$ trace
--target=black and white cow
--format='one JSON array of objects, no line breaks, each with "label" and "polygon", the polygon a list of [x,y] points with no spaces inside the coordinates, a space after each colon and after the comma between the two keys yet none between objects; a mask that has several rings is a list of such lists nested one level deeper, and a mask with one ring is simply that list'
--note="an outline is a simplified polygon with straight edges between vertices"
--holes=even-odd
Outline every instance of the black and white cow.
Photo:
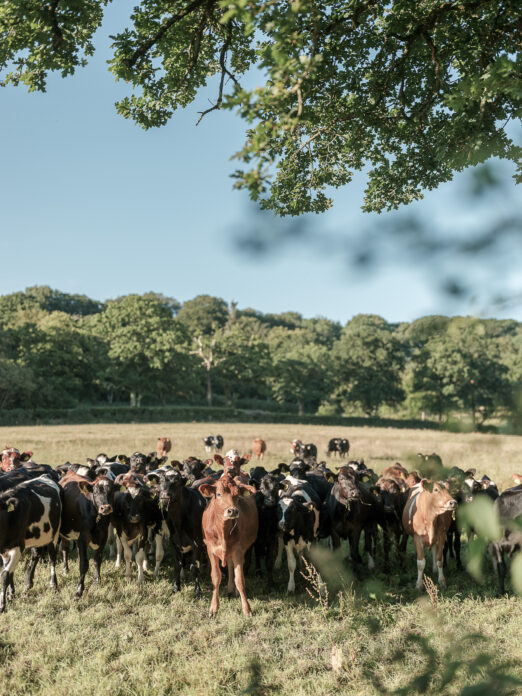
[{"label": "black and white cow", "polygon": [[5,561],[0,578],[0,613],[5,610],[6,596],[8,586],[14,597],[14,573],[19,560],[25,548],[32,548],[32,556],[26,572],[26,589],[32,588],[34,572],[38,559],[37,549],[48,546],[51,571],[51,587],[57,590],[56,569],[56,544],[58,540],[62,512],[61,489],[53,479],[46,475],[28,480],[0,493],[0,553]]},{"label": "black and white cow", "polygon": [[[298,481],[294,484],[288,477],[281,484],[280,496],[278,504],[278,528],[282,534],[282,542],[286,551],[289,576],[287,591],[292,594],[295,590],[295,571],[298,559],[305,557],[307,561],[311,563],[309,552],[312,543],[317,542],[319,531],[321,501],[311,485],[308,481]],[[281,545],[274,567],[280,567],[282,550]]]},{"label": "black and white cow", "polygon": [[347,438],[332,438],[329,442],[327,448],[327,456],[338,454],[342,458],[346,457],[349,451],[350,446],[349,442]]},{"label": "black and white cow", "polygon": [[145,547],[148,539],[150,529],[156,543],[156,567],[154,573],[156,577],[164,554],[162,528],[162,519],[157,500],[143,478],[131,472],[116,477],[115,483],[120,487],[114,496],[114,504],[111,522],[117,537],[118,552],[116,560],[116,567],[121,566],[121,552],[122,548],[126,564],[125,579],[130,580],[132,576],[131,565],[133,544],[137,545],[135,560],[138,571],[138,583],[144,583],[144,573],[147,568],[147,563]]},{"label": "black and white cow", "polygon": [[[76,591],[75,598],[79,599],[84,592],[85,578],[88,568],[88,548],[94,549],[95,583],[100,583],[100,569],[103,558],[104,549],[107,542],[110,520],[113,510],[113,506],[115,486],[114,482],[105,476],[99,476],[93,482],[86,478],[69,471],[60,481],[60,486],[63,491],[63,510],[60,536],[66,543],[72,540],[76,542],[78,547],[80,578]],[[64,573],[68,572],[67,546],[62,546],[64,566]]]},{"label": "black and white cow", "polygon": [[203,442],[207,453],[216,452],[221,452],[223,448],[224,444],[224,438],[220,435],[210,435],[203,438]]}]

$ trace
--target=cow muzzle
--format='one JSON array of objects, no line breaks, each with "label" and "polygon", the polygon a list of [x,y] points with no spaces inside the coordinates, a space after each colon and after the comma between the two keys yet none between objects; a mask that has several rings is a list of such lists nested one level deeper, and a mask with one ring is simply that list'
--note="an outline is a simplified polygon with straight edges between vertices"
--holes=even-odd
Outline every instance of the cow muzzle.
[{"label": "cow muzzle", "polygon": [[141,520],[140,515],[133,515],[128,517],[129,521],[132,524],[136,524],[140,522]]},{"label": "cow muzzle", "polygon": [[99,508],[99,512],[102,516],[106,516],[112,514],[113,510],[112,506],[109,504],[104,504],[106,505],[101,505]]},{"label": "cow muzzle", "polygon": [[224,516],[225,519],[237,519],[239,515],[239,511],[238,508],[230,508],[225,511]]},{"label": "cow muzzle", "polygon": [[447,510],[455,510],[457,507],[457,502],[455,499],[451,499],[446,503],[445,508]]}]

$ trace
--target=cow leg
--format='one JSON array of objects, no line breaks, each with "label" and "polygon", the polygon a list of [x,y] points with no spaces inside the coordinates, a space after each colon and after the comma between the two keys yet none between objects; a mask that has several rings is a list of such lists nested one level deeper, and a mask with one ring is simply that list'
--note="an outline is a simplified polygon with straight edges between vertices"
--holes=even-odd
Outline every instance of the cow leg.
[{"label": "cow leg", "polygon": [[137,551],[135,555],[135,561],[137,566],[138,572],[138,583],[143,584],[144,582],[144,574],[146,563],[145,540],[142,539],[138,547]]},{"label": "cow leg", "polygon": [[458,570],[461,571],[463,570],[463,566],[461,560],[461,533],[458,528],[455,532],[454,544],[455,550],[456,565]]},{"label": "cow leg", "polygon": [[62,557],[62,575],[67,575],[69,571],[68,561],[69,557],[69,541],[62,538],[59,543],[61,551]]},{"label": "cow leg", "polygon": [[5,610],[7,587],[12,585],[14,588],[14,572],[21,556],[21,552],[19,547],[9,550],[4,556],[4,564],[2,572],[0,576],[0,614]]},{"label": "cow leg", "polygon": [[437,548],[438,548],[437,557],[438,582],[439,587],[444,588],[446,584],[445,578],[443,572],[443,550],[444,544],[440,543]]},{"label": "cow leg", "polygon": [[438,559],[437,550],[437,545],[435,542],[432,547],[432,570],[434,575],[437,571],[438,567],[437,561]]},{"label": "cow leg", "polygon": [[418,591],[422,591],[423,587],[424,567],[425,569],[426,561],[424,555],[424,548],[422,540],[416,535],[414,535],[414,543],[416,551],[417,561],[417,578],[416,587]]},{"label": "cow leg", "polygon": [[193,541],[193,550],[192,554],[193,558],[192,569],[194,582],[195,592],[196,597],[199,597],[201,594],[201,589],[199,581],[199,573],[201,553],[201,547],[199,543]]},{"label": "cow leg", "polygon": [[244,556],[243,552],[239,551],[234,554],[233,561],[235,584],[241,598],[242,610],[245,615],[252,616],[252,612],[246,596],[246,591],[243,567]]},{"label": "cow leg", "polygon": [[367,560],[368,570],[372,571],[375,567],[375,563],[372,554],[373,549],[372,547],[372,543],[374,532],[374,528],[365,528],[365,551],[367,556]]},{"label": "cow leg", "polygon": [[57,546],[58,539],[55,537],[55,541],[50,543],[48,546],[48,553],[50,565],[50,588],[57,592],[58,588],[56,572]]},{"label": "cow leg", "polygon": [[131,566],[132,558],[132,549],[124,533],[122,536],[119,540],[122,547],[125,560],[126,567],[125,578],[130,581],[132,574]]},{"label": "cow leg", "polygon": [[83,594],[84,590],[85,581],[85,577],[88,570],[88,564],[89,566],[88,558],[87,545],[84,538],[80,536],[78,540],[78,548],[79,564],[80,578],[77,587],[75,595],[75,599],[79,600]]},{"label": "cow leg", "polygon": [[107,543],[109,547],[109,558],[113,560],[116,556],[116,547],[117,549],[116,537],[113,525],[109,524],[108,532]]},{"label": "cow leg", "polygon": [[183,554],[182,550],[178,545],[173,537],[171,537],[171,543],[173,559],[174,578],[172,588],[173,593],[179,592],[181,588],[181,575],[183,558]]},{"label": "cow leg", "polygon": [[236,592],[237,594],[238,589],[235,583],[234,577],[235,573],[234,567],[234,563],[232,559],[228,559],[227,564],[227,593],[229,600]]},{"label": "cow leg", "polygon": [[286,545],[287,563],[289,574],[289,580],[287,590],[288,593],[295,593],[295,581],[296,559],[294,551],[295,545],[294,541],[291,541]]},{"label": "cow leg", "polygon": [[219,608],[219,589],[222,576],[219,559],[213,554],[209,553],[209,555],[211,566],[211,575],[213,587],[213,592],[209,615],[210,618],[215,617]]},{"label": "cow leg", "polygon": [[275,552],[275,544],[273,539],[270,539],[267,545],[265,552],[266,578],[266,591],[269,592],[271,591],[274,585],[273,570],[274,566]]},{"label": "cow leg", "polygon": [[274,568],[277,570],[281,569],[282,565],[282,559],[284,546],[282,534],[278,534],[277,538],[278,548],[276,558],[274,564]]},{"label": "cow leg", "polygon": [[123,551],[123,546],[121,541],[118,535],[116,535],[115,542],[116,550],[116,554],[115,567],[118,568],[121,566],[122,557]]},{"label": "cow leg", "polygon": [[156,550],[155,551],[155,567],[153,576],[155,579],[158,577],[160,568],[164,555],[163,534],[156,534],[155,537]]},{"label": "cow leg", "polygon": [[102,544],[98,549],[96,549],[93,555],[94,573],[94,583],[99,584],[101,577],[100,573],[101,569],[101,565],[103,557],[104,548]]},{"label": "cow leg", "polygon": [[31,548],[31,556],[26,570],[25,585],[25,592],[29,591],[33,587],[33,583],[35,570],[39,560],[39,550],[36,548]]}]

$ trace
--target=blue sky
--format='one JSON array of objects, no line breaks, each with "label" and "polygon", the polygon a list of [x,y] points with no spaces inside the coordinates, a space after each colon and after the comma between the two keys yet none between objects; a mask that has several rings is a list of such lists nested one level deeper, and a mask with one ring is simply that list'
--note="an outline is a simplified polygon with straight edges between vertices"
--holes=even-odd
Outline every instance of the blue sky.
[{"label": "blue sky", "polygon": [[[133,3],[122,1],[109,8],[97,42],[98,49],[89,66],[66,80],[51,76],[46,94],[29,94],[21,87],[0,90],[0,126],[2,135],[0,189],[3,270],[0,276],[1,295],[33,285],[46,285],[102,300],[133,292],[157,291],[184,301],[204,292],[267,312],[298,311],[307,316],[321,315],[344,322],[356,313],[378,313],[390,321],[410,320],[428,313],[478,313],[522,319],[521,303],[501,312],[487,303],[496,281],[513,294],[521,291],[520,250],[506,249],[494,260],[490,259],[470,271],[480,295],[476,303],[452,299],[438,290],[437,278],[452,265],[453,277],[464,273],[457,263],[412,259],[392,247],[385,265],[355,269],[346,261],[345,241],[357,238],[368,226],[385,224],[385,216],[368,216],[360,212],[365,176],[358,176],[350,186],[336,192],[333,211],[309,219],[307,227],[317,240],[284,245],[266,255],[250,256],[237,249],[236,235],[256,223],[247,196],[233,191],[230,176],[236,165],[228,159],[242,144],[243,124],[230,113],[212,112],[196,129],[197,112],[206,108],[214,91],[206,90],[187,110],[178,112],[165,128],[146,132],[116,114],[113,103],[129,91],[124,83],[115,83],[104,62],[110,56],[108,35],[121,29]],[[449,232],[473,229],[485,215],[506,212],[522,203],[521,193],[510,185],[507,197],[486,209],[464,198],[465,178],[461,175],[412,208],[421,219]],[[269,217],[263,219],[267,230],[278,229],[278,222]]]}]

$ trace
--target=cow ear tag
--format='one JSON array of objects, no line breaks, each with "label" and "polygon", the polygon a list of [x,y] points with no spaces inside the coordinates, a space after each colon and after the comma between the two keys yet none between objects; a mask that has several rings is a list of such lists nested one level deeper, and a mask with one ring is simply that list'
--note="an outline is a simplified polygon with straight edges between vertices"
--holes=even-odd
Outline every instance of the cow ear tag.
[{"label": "cow ear tag", "polygon": [[154,482],[150,480],[147,480],[146,486],[147,485],[148,487],[152,487],[154,484]]},{"label": "cow ear tag", "polygon": [[314,511],[315,507],[313,503],[309,502],[307,505],[308,510],[310,511]]},{"label": "cow ear tag", "polygon": [[10,502],[7,507],[7,511],[8,513],[14,511],[15,507],[14,503]]},{"label": "cow ear tag", "polygon": [[120,492],[124,493],[125,491],[126,493],[126,489],[125,486],[121,485],[123,486],[120,486]]}]

